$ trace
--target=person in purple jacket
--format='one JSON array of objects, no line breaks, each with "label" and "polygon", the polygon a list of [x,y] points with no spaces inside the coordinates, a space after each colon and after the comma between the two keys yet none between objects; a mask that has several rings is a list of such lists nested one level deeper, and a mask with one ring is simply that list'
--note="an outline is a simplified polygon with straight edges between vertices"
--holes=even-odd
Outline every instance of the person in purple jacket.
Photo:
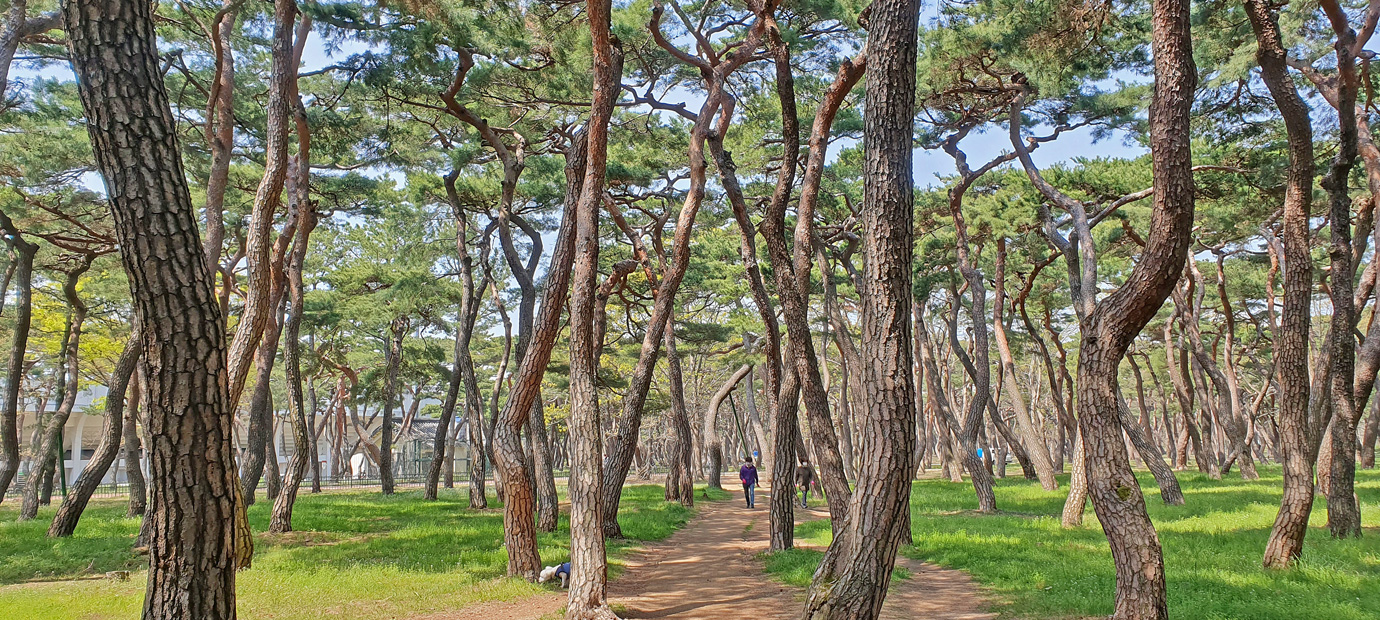
[{"label": "person in purple jacket", "polygon": [[745,457],[744,462],[740,470],[740,480],[743,485],[747,508],[751,509],[755,507],[755,488],[759,482],[757,469],[755,467],[752,457]]}]

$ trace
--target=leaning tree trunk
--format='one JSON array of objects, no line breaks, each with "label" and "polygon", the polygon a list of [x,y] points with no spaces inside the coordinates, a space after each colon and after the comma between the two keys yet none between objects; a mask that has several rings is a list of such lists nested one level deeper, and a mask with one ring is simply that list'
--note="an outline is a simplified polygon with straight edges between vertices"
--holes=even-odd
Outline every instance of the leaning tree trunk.
[{"label": "leaning tree trunk", "polygon": [[107,394],[101,441],[82,474],[75,482],[58,510],[48,531],[48,536],[54,538],[71,536],[87,504],[118,454],[125,422],[125,394],[142,350],[137,329],[130,339],[112,371]]},{"label": "leaning tree trunk", "polygon": [[1284,265],[1284,296],[1280,325],[1275,336],[1275,355],[1279,386],[1279,441],[1283,470],[1283,497],[1262,561],[1267,568],[1286,568],[1301,555],[1313,502],[1313,457],[1308,432],[1308,401],[1309,395],[1308,350],[1312,277],[1308,230],[1312,198],[1314,161],[1312,129],[1308,104],[1300,96],[1287,68],[1287,53],[1283,45],[1276,10],[1262,0],[1246,0],[1245,7],[1257,40],[1257,56],[1263,78],[1281,114],[1287,134],[1290,161],[1286,182],[1282,223]]},{"label": "leaning tree trunk", "polygon": [[[757,50],[762,28],[755,23],[749,29],[738,49],[704,72],[707,94],[691,128],[689,144],[689,182],[684,201],[677,218],[675,232],[662,278],[656,286],[655,299],[637,362],[623,398],[623,411],[605,457],[602,499],[606,537],[622,537],[616,518],[622,488],[632,463],[657,356],[664,337],[665,326],[673,312],[676,295],[689,266],[691,255],[690,242],[696,216],[706,194],[707,162],[703,152],[706,143],[714,133],[713,126],[716,116],[723,122],[732,115],[732,100],[725,90],[726,78],[754,56],[745,50]],[[667,48],[673,47],[660,32],[660,21],[665,9],[659,5],[654,8],[648,28],[657,44]]]},{"label": "leaning tree trunk", "polygon": [[152,506],[147,520],[150,537],[148,582],[143,614],[147,620],[168,618],[229,619],[235,618],[235,574],[252,554],[252,539],[237,516],[236,480],[224,323],[200,242],[195,215],[181,161],[176,129],[162,77],[150,3],[118,0],[64,3],[69,48],[97,164],[104,176],[124,266],[129,276],[137,324],[142,326],[143,356],[148,386],[148,426],[151,439]]},{"label": "leaning tree trunk", "polygon": [[24,358],[26,353],[32,315],[32,281],[33,263],[38,246],[24,239],[10,218],[0,211],[0,227],[9,238],[8,242],[16,255],[16,268],[13,276],[17,289],[16,309],[3,395],[3,402],[0,406],[0,502],[2,502],[18,471],[22,457],[19,445],[18,413],[20,392],[24,377]]},{"label": "leaning tree trunk", "polygon": [[1155,82],[1150,108],[1154,208],[1146,246],[1125,284],[1095,305],[1083,326],[1078,369],[1078,413],[1088,472],[1089,495],[1110,544],[1117,578],[1114,618],[1121,620],[1164,620],[1168,618],[1162,550],[1128,458],[1119,415],[1117,372],[1121,358],[1140,330],[1153,318],[1176,284],[1188,256],[1194,212],[1190,119],[1197,74],[1193,64],[1190,30],[1190,5],[1184,0],[1155,0],[1152,7],[1152,42]]},{"label": "leaning tree trunk", "polygon": [[1028,455],[1044,490],[1051,491],[1057,488],[1054,466],[1045,441],[1033,421],[1025,399],[1020,392],[1014,359],[1007,337],[1003,317],[1005,306],[1005,274],[1006,246],[1004,238],[999,238],[997,244],[998,250],[994,289],[993,329],[998,348],[1001,370],[1010,384],[1009,397],[1014,409],[1018,427]]},{"label": "leaning tree trunk", "polygon": [[536,541],[534,484],[524,464],[521,434],[540,394],[543,375],[550,358],[555,339],[561,328],[560,320],[569,288],[575,232],[575,208],[585,176],[586,160],[583,134],[577,134],[566,153],[566,180],[565,209],[552,257],[539,314],[527,351],[513,380],[508,401],[494,422],[492,436],[494,462],[504,505],[504,546],[508,554],[507,573],[535,581],[541,568]]},{"label": "leaning tree trunk", "polygon": [[280,205],[289,165],[288,142],[292,112],[291,95],[295,87],[296,69],[294,63],[293,30],[297,8],[295,0],[274,0],[274,25],[271,47],[271,66],[266,106],[265,169],[254,198],[245,250],[249,271],[244,308],[228,353],[230,406],[233,411],[237,406],[264,332],[274,308],[271,302],[274,292],[270,241],[274,219]]},{"label": "leaning tree trunk", "polygon": [[829,554],[837,557],[815,574],[803,617],[813,619],[844,619],[877,618],[881,613],[898,547],[908,535],[911,486],[910,458],[915,446],[914,383],[904,370],[911,369],[911,336],[912,262],[914,245],[912,143],[919,2],[915,0],[879,0],[873,4],[867,48],[873,78],[866,86],[867,115],[865,126],[863,233],[869,242],[864,249],[861,342],[865,360],[862,387],[866,404],[859,419],[865,450],[860,463],[858,485],[843,534],[834,538]]},{"label": "leaning tree trunk", "polygon": [[58,407],[43,426],[35,456],[35,465],[25,483],[19,517],[21,521],[32,519],[37,515],[41,494],[43,503],[47,505],[50,495],[52,476],[60,476],[65,485],[66,476],[63,455],[63,429],[74,408],[79,386],[80,340],[88,308],[77,294],[77,284],[81,275],[86,273],[95,255],[86,255],[78,266],[66,274],[63,291],[69,309],[59,359],[62,370],[58,378]]},{"label": "leaning tree trunk", "polygon": [[[466,392],[465,419],[470,429],[471,465],[470,488],[470,508],[487,508],[484,485],[484,465],[482,432],[483,424],[470,344],[483,294],[489,282],[486,276],[478,287],[474,281],[473,262],[469,247],[469,222],[462,206],[455,183],[460,171],[454,170],[443,178],[448,200],[456,226],[456,244],[461,282],[461,301],[458,316],[454,349],[455,365],[436,431],[434,444],[435,456],[430,466],[425,492],[425,499],[436,500],[438,481],[442,467],[446,468],[448,488],[450,486],[452,457],[450,452],[452,441],[450,430],[462,383]],[[481,242],[478,252],[480,260],[487,260],[488,242],[485,234],[485,241]],[[478,476],[474,475],[477,461]]]},{"label": "leaning tree trunk", "polygon": [[620,88],[623,49],[611,31],[611,3],[607,0],[589,0],[587,9],[592,37],[594,77],[591,111],[586,131],[588,161],[576,210],[575,258],[570,290],[570,400],[571,470],[569,479],[571,547],[571,570],[566,618],[570,620],[617,619],[606,600],[607,560],[601,510],[603,433],[596,389],[595,344],[593,334],[599,256],[598,217],[603,196],[610,120]]},{"label": "leaning tree trunk", "polygon": [[1143,431],[1141,425],[1137,423],[1124,399],[1118,394],[1118,410],[1119,420],[1128,439],[1145,465],[1151,472],[1160,490],[1162,499],[1166,505],[1183,505],[1185,501],[1181,488],[1171,467],[1165,462],[1164,457],[1151,437]]},{"label": "leaning tree trunk", "polygon": [[744,364],[731,375],[728,379],[715,393],[706,409],[704,421],[705,446],[707,450],[710,464],[709,479],[710,488],[723,489],[721,478],[723,462],[723,451],[721,442],[717,431],[718,411],[724,399],[728,397],[742,379],[752,372],[753,366],[749,364]]},{"label": "leaning tree trunk", "polygon": [[[286,272],[291,313],[286,320],[284,339],[285,356],[284,360],[288,391],[288,413],[294,439],[294,451],[286,473],[281,491],[274,501],[269,528],[272,533],[292,532],[292,514],[298,490],[310,464],[317,460],[313,439],[312,422],[308,420],[304,404],[300,346],[300,329],[304,307],[303,269],[310,235],[317,225],[317,215],[309,197],[310,160],[309,155],[309,136],[304,108],[300,103],[295,107],[300,139],[297,163],[297,179],[294,185],[299,223],[295,232],[296,236]],[[309,24],[309,20],[304,17],[303,24]]]}]

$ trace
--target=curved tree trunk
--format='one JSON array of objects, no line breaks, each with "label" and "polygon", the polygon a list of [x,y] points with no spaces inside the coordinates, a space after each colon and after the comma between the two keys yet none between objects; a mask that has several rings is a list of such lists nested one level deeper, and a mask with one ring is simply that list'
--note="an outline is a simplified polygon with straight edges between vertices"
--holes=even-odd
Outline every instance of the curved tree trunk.
[{"label": "curved tree trunk", "polygon": [[1316,455],[1309,432],[1308,334],[1311,321],[1313,263],[1309,245],[1309,221],[1313,200],[1313,127],[1308,105],[1300,96],[1287,67],[1288,54],[1282,41],[1277,10],[1262,0],[1246,0],[1246,14],[1256,35],[1256,59],[1260,64],[1260,74],[1283,119],[1289,145],[1289,169],[1284,190],[1284,212],[1281,222],[1282,251],[1272,251],[1273,256],[1283,255],[1284,279],[1284,303],[1275,337],[1275,366],[1279,382],[1279,449],[1284,473],[1284,491],[1262,562],[1268,568],[1286,568],[1303,554],[1303,539],[1308,532],[1308,518],[1313,509],[1313,465]]},{"label": "curved tree trunk", "polygon": [[737,369],[713,395],[705,412],[704,425],[705,446],[708,452],[710,466],[709,473],[709,484],[711,488],[722,489],[721,475],[723,464],[723,451],[717,430],[718,416],[718,411],[724,399],[728,397],[741,380],[752,372],[753,366],[749,364],[744,364]]},{"label": "curved tree trunk", "polygon": [[71,536],[87,504],[118,454],[125,423],[125,395],[131,378],[134,372],[142,349],[137,330],[127,343],[111,374],[101,437],[101,441],[87,466],[73,485],[54,518],[48,530],[48,536],[53,538]]},{"label": "curved tree trunk", "polygon": [[[32,316],[32,278],[34,257],[38,249],[36,245],[25,240],[11,219],[0,211],[0,227],[8,238],[8,243],[15,253],[16,266],[13,278],[17,289],[16,309],[4,386],[3,402],[0,406],[0,501],[1,503],[18,472],[22,457],[19,445],[18,411],[20,402],[20,391],[24,378],[25,360]],[[11,6],[19,6],[22,12],[22,1]],[[2,296],[7,291],[0,291]]]},{"label": "curved tree trunk", "polygon": [[226,364],[225,327],[201,245],[176,138],[176,131],[160,68],[150,4],[120,0],[64,3],[68,43],[98,167],[105,179],[124,265],[129,275],[137,322],[142,328],[143,356],[149,388],[148,415],[154,492],[147,526],[150,533],[150,569],[143,613],[148,620],[167,618],[231,619],[235,617],[235,574],[252,554],[252,539],[238,517],[235,477],[231,402]]},{"label": "curved tree trunk", "polygon": [[1166,505],[1183,505],[1185,501],[1182,491],[1172,468],[1167,465],[1157,446],[1150,437],[1146,435],[1135,419],[1124,399],[1118,395],[1118,410],[1119,420],[1127,437],[1146,466],[1151,472],[1160,490],[1162,499]]},{"label": "curved tree trunk", "polygon": [[[690,243],[695,219],[706,194],[707,164],[704,154],[705,145],[712,135],[716,117],[725,123],[732,114],[732,98],[725,90],[726,78],[751,58],[752,54],[741,50],[756,50],[761,36],[760,23],[754,23],[746,34],[739,51],[727,56],[714,66],[703,64],[707,93],[691,128],[688,153],[689,165],[689,184],[676,223],[675,232],[662,277],[656,286],[652,308],[638,358],[623,398],[623,411],[605,457],[602,496],[605,536],[622,537],[616,519],[617,509],[639,436],[643,414],[657,358],[674,311],[675,299],[690,262]],[[666,49],[674,46],[661,35],[660,22],[665,8],[656,6],[648,27],[657,43]]]},{"label": "curved tree trunk", "polygon": [[1043,488],[1048,491],[1056,490],[1057,486],[1054,468],[1046,443],[1032,419],[1024,398],[1020,392],[1017,374],[1003,319],[1005,304],[1005,275],[1006,247],[1004,238],[999,238],[997,244],[998,251],[995,272],[993,323],[994,334],[998,347],[1001,368],[1009,383],[1009,396],[1027,453]]},{"label": "curved tree trunk", "polygon": [[[469,246],[469,222],[461,204],[455,183],[460,171],[454,170],[443,178],[456,229],[456,246],[460,269],[461,295],[454,348],[455,366],[437,427],[434,446],[435,455],[429,469],[425,492],[425,499],[436,499],[438,481],[442,467],[446,468],[449,489],[452,444],[450,426],[454,417],[461,385],[465,387],[465,419],[470,429],[471,463],[470,490],[470,508],[483,508],[487,506],[484,485],[484,464],[482,432],[483,425],[479,393],[470,347],[474,327],[483,295],[489,284],[488,274],[476,287],[473,271],[473,260]],[[488,235],[484,235],[477,252],[481,261],[487,260],[489,245]]]},{"label": "curved tree trunk", "polygon": [[1189,3],[1183,0],[1155,0],[1152,7],[1152,45],[1156,80],[1150,108],[1154,207],[1147,245],[1124,285],[1097,304],[1083,325],[1078,370],[1078,405],[1080,428],[1085,446],[1089,494],[1110,544],[1117,577],[1115,617],[1120,620],[1164,620],[1168,618],[1162,551],[1138,484],[1130,468],[1119,416],[1117,369],[1126,349],[1171,293],[1187,259],[1194,211],[1190,117],[1197,76],[1193,63]]},{"label": "curved tree trunk", "polygon": [[274,310],[273,262],[270,252],[273,220],[280,206],[289,166],[288,139],[291,130],[292,108],[291,96],[295,87],[293,32],[297,9],[295,0],[275,0],[270,74],[266,108],[265,167],[264,175],[257,189],[251,213],[246,248],[249,272],[244,309],[228,352],[230,406],[232,411],[237,408],[247,377],[271,314]]},{"label": "curved tree trunk", "polygon": [[504,545],[508,554],[507,573],[511,576],[519,575],[531,581],[536,579],[541,568],[536,544],[534,484],[524,464],[521,431],[526,425],[541,390],[541,383],[556,338],[561,328],[560,319],[569,290],[571,266],[573,262],[575,229],[575,209],[585,177],[586,147],[583,131],[574,138],[566,153],[566,180],[565,209],[552,257],[539,315],[526,354],[521,358],[519,370],[513,380],[508,401],[495,421],[492,436],[494,461],[504,504]]},{"label": "curved tree trunk", "polygon": [[45,422],[35,456],[35,466],[26,480],[19,517],[21,521],[32,519],[37,515],[41,495],[46,499],[51,493],[43,488],[53,476],[60,476],[64,482],[66,477],[63,455],[63,429],[73,410],[79,389],[79,348],[83,326],[87,313],[87,307],[77,294],[77,282],[90,266],[95,255],[85,255],[81,263],[66,274],[63,291],[69,309],[59,359],[62,370],[58,378],[58,408]]},{"label": "curved tree trunk", "polygon": [[208,101],[205,128],[205,135],[210,155],[210,163],[206,186],[204,211],[206,223],[204,238],[204,250],[208,267],[219,268],[225,233],[223,213],[225,196],[229,183],[229,170],[233,156],[235,119],[234,112],[235,63],[232,45],[239,4],[238,0],[222,0],[222,9],[211,23],[211,40],[215,62],[215,72]]},{"label": "curved tree trunk", "polygon": [[[299,138],[299,147],[295,162],[294,181],[291,185],[298,221],[295,240],[286,270],[286,276],[291,313],[287,318],[284,337],[285,369],[288,391],[288,415],[294,438],[294,449],[280,494],[274,500],[269,527],[271,533],[292,532],[292,513],[300,486],[309,466],[317,461],[311,421],[308,420],[304,403],[300,345],[300,328],[304,311],[303,269],[310,236],[317,224],[316,206],[310,201],[310,133],[303,104],[294,91],[294,112]],[[297,45],[301,44],[310,30],[310,17],[303,15],[297,34]]]}]

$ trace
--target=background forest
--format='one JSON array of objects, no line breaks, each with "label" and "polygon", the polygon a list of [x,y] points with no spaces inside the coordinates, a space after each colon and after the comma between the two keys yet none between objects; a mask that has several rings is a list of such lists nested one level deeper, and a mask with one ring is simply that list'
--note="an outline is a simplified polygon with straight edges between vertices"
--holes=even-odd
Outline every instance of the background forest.
[{"label": "background forest", "polygon": [[[907,368],[889,369],[911,397],[914,437],[901,440],[869,421],[886,399],[865,376],[878,354],[867,345],[868,199],[865,100],[877,62],[874,7],[860,0],[802,0],[778,4],[630,0],[611,4],[602,36],[585,4],[475,0],[311,1],[180,0],[154,6],[159,66],[224,334],[236,484],[244,504],[271,503],[270,530],[290,532],[298,485],[422,486],[425,499],[462,486],[472,509],[503,502],[507,574],[535,577],[538,533],[557,531],[564,493],[595,496],[602,537],[623,538],[618,512],[625,481],[665,479],[665,500],[693,506],[696,481],[721,489],[722,472],[749,455],[783,492],[802,461],[815,470],[832,515],[848,515],[882,443],[908,442],[906,478],[943,479],[972,491],[940,501],[977,514],[1060,510],[1063,528],[1082,528],[1089,496],[1142,496],[1133,469],[1149,474],[1138,517],[1099,512],[1121,577],[1159,561],[1159,601],[1164,601],[1164,558],[1126,541],[1155,536],[1150,511],[1204,500],[1184,491],[1264,478],[1284,496],[1264,499],[1275,525],[1245,552],[1275,569],[1306,559],[1309,515],[1326,520],[1308,539],[1360,537],[1376,498],[1355,470],[1375,468],[1380,400],[1371,398],[1380,362],[1380,322],[1375,321],[1380,157],[1372,127],[1377,2],[1199,2],[1185,7],[1181,127],[1156,124],[1151,104],[1168,63],[1161,20],[1172,2],[1011,0],[923,3],[915,42],[911,244]],[[141,326],[69,53],[60,7],[46,0],[0,0],[0,227],[4,241],[0,336],[8,351],[0,413],[0,498],[31,520],[56,492],[66,498],[47,533],[67,537],[100,485],[131,493],[130,516],[144,514],[150,437],[141,398],[154,384],[139,367]],[[794,547],[791,494],[772,495],[771,550]],[[1176,193],[1152,152],[1192,152]],[[579,210],[586,170],[607,164],[591,215]],[[1160,233],[1188,254],[1182,269],[1162,265]],[[1117,582],[1117,617],[1156,617],[1129,612],[1132,583]],[[1088,431],[1121,453],[1120,458],[1084,449]],[[1118,307],[1137,287],[1160,288],[1160,297]],[[71,429],[80,416],[93,416],[84,446]],[[580,479],[580,462],[596,464],[597,478]]]}]

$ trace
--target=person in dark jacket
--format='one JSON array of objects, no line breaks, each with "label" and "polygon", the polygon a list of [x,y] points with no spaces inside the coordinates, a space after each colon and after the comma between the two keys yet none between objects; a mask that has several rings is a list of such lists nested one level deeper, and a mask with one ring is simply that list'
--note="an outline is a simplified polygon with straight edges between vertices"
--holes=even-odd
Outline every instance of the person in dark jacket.
[{"label": "person in dark jacket", "polygon": [[808,499],[810,488],[815,482],[815,476],[812,468],[807,460],[802,460],[795,473],[795,481],[800,493],[800,504],[802,508],[808,508]]},{"label": "person in dark jacket", "polygon": [[745,457],[744,462],[740,469],[740,480],[743,485],[747,508],[751,509],[755,507],[755,489],[759,482],[758,473],[753,461],[752,457]]}]

